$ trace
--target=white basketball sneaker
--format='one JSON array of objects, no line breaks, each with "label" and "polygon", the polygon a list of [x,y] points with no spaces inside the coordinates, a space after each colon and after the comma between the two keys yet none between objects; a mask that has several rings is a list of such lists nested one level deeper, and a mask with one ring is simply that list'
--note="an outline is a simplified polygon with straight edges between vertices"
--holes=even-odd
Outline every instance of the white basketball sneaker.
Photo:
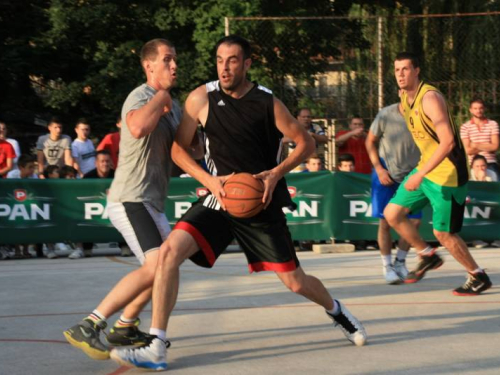
[{"label": "white basketball sneaker", "polygon": [[124,366],[140,368],[158,371],[163,371],[167,369],[166,352],[167,343],[155,336],[150,343],[144,346],[131,348],[116,348],[111,351],[110,354],[111,359]]},{"label": "white basketball sneaker", "polygon": [[340,309],[340,313],[335,316],[326,311],[327,314],[333,321],[336,328],[338,325],[343,332],[347,339],[357,346],[362,346],[366,344],[367,340],[367,335],[365,329],[359,320],[353,315],[350,312],[340,301],[336,300],[339,305]]},{"label": "white basketball sneaker", "polygon": [[395,268],[392,264],[383,267],[383,271],[387,284],[394,285],[400,284],[402,283],[402,279],[398,274]]}]

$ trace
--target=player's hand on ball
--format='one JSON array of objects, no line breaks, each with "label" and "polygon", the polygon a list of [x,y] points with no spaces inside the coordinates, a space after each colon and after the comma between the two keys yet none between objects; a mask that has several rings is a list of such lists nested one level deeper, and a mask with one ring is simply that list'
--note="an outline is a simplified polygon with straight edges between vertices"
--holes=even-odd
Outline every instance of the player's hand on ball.
[{"label": "player's hand on ball", "polygon": [[232,175],[220,176],[212,176],[206,186],[209,189],[213,196],[215,196],[219,203],[223,209],[224,210],[226,210],[226,207],[223,201],[222,197],[226,197],[226,194],[223,187],[224,184],[227,179],[234,175],[234,173],[230,174]]},{"label": "player's hand on ball", "polygon": [[276,173],[271,170],[267,170],[269,171],[264,171],[258,174],[253,175],[254,178],[261,179],[264,183],[264,189],[265,187],[264,194],[262,200],[264,204],[264,210],[268,207],[271,202],[273,193],[276,186],[280,178]]}]

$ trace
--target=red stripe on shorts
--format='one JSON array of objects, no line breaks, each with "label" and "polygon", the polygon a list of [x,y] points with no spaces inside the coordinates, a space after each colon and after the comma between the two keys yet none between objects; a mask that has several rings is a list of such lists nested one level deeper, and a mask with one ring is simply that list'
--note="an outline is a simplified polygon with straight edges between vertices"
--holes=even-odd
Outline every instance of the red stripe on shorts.
[{"label": "red stripe on shorts", "polygon": [[254,272],[267,271],[284,272],[293,271],[297,268],[294,260],[290,260],[289,262],[283,263],[261,262],[252,263],[248,265],[250,273]]},{"label": "red stripe on shorts", "polygon": [[214,265],[216,259],[215,255],[211,246],[202,234],[198,230],[197,228],[186,222],[178,222],[173,229],[176,230],[176,229],[185,231],[190,234],[194,238],[196,242],[200,247],[211,267]]}]

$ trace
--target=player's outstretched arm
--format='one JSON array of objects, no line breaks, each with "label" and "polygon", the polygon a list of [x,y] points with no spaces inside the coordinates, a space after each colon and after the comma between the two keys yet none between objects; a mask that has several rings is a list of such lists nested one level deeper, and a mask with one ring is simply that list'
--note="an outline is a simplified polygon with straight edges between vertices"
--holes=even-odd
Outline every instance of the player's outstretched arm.
[{"label": "player's outstretched arm", "polygon": [[263,200],[266,208],[271,201],[273,191],[277,183],[284,175],[297,166],[313,153],[315,149],[315,141],[311,136],[298,122],[290,113],[284,104],[278,99],[274,97],[274,111],[276,126],[285,137],[291,139],[296,145],[294,152],[289,155],[283,162],[271,170],[262,172],[253,176],[264,181],[265,188]]}]

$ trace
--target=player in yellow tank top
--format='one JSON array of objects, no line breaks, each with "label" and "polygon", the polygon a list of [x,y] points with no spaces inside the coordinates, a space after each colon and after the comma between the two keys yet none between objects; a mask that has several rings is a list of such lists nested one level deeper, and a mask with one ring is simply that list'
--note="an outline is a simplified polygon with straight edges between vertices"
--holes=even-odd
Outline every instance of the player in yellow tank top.
[{"label": "player in yellow tank top", "polygon": [[[417,166],[417,170],[421,170],[434,154],[439,146],[439,138],[432,120],[425,113],[423,107],[423,97],[430,91],[442,94],[433,86],[420,81],[415,98],[411,104],[408,101],[407,91],[403,92],[401,99],[405,120],[415,142],[421,153],[421,158]],[[447,114],[453,135],[454,147],[446,157],[431,171],[424,176],[438,185],[453,187],[461,186],[467,183],[469,176],[465,150],[462,144],[458,129],[452,119],[447,109]]]},{"label": "player in yellow tank top", "polygon": [[396,80],[400,89],[404,90],[401,100],[406,123],[422,155],[418,165],[403,181],[394,196],[384,210],[384,215],[389,224],[409,243],[417,250],[420,260],[416,268],[408,274],[405,283],[414,283],[422,279],[427,271],[439,268],[443,263],[442,258],[420,236],[417,229],[411,224],[406,215],[421,209],[430,204],[432,208],[433,233],[438,240],[469,273],[468,279],[463,286],[454,289],[453,294],[463,296],[477,295],[490,288],[492,284],[487,274],[477,264],[471,255],[465,243],[458,234],[462,225],[467,191],[468,169],[465,151],[460,139],[458,130],[450,116],[444,96],[434,87],[421,82],[419,76],[420,70],[417,57],[410,53],[405,52],[397,55],[394,63]]}]

